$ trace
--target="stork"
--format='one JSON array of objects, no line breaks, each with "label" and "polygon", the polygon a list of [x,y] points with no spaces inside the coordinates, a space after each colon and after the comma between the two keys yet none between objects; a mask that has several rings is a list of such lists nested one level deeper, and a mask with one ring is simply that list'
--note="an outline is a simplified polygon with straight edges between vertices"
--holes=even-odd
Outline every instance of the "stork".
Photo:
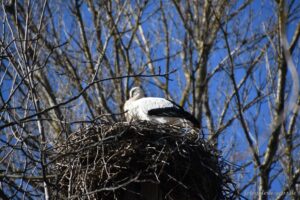
[{"label": "stork", "polygon": [[189,127],[191,126],[199,128],[199,121],[192,115],[186,111],[181,107],[172,101],[163,98],[155,97],[145,97],[144,91],[139,87],[133,87],[130,91],[129,95],[129,99],[125,102],[124,106],[125,116],[128,122],[137,120],[141,120],[152,121],[158,123],[164,123],[178,126],[183,127]]}]

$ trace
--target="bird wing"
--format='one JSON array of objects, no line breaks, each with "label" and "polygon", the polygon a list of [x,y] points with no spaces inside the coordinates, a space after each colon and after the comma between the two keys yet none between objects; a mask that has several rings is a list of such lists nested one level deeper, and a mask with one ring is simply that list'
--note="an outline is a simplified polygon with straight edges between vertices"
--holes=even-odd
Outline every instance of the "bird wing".
[{"label": "bird wing", "polygon": [[171,106],[154,108],[148,110],[148,115],[152,116],[167,117],[182,118],[187,120],[191,122],[195,127],[199,127],[199,121],[192,115],[188,112],[184,110],[181,106],[178,105],[174,102],[167,100],[165,101],[169,101]]}]

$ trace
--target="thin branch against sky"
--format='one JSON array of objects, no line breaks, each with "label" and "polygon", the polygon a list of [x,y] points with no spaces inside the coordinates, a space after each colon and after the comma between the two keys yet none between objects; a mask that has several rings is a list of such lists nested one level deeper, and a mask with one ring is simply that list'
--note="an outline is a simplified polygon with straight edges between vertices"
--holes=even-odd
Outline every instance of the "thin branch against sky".
[{"label": "thin branch against sky", "polygon": [[[62,2],[58,0],[38,1],[16,1],[1,1],[0,62],[0,122],[1,140],[0,167],[9,173],[8,179],[21,169],[27,174],[34,168],[34,175],[40,176],[45,168],[36,161],[41,159],[43,148],[51,148],[57,139],[64,140],[80,126],[80,122],[115,122],[124,120],[122,108],[131,87],[141,85],[149,96],[159,96],[171,99],[184,107],[201,120],[201,125],[209,140],[220,149],[229,161],[239,166],[239,170],[233,175],[244,196],[251,198],[284,198],[286,195],[266,195],[272,192],[290,192],[295,194],[292,198],[300,197],[296,190],[294,173],[299,171],[299,111],[299,23],[299,1],[216,1],[212,0],[190,1],[161,0],[139,1],[110,1],[96,2],[91,0]],[[10,195],[16,189],[6,182],[1,184],[0,189]],[[44,194],[44,190],[35,189],[33,193]],[[29,158],[24,163],[15,158]],[[30,193],[19,190],[21,195]],[[20,184],[12,180],[15,185]],[[35,188],[32,184],[29,189]]]}]

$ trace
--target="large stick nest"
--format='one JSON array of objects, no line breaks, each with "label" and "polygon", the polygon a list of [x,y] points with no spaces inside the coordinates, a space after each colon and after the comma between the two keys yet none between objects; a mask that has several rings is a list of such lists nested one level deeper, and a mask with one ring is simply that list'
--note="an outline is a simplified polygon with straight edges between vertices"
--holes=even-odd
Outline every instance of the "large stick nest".
[{"label": "large stick nest", "polygon": [[[136,122],[134,123],[118,123],[111,125],[94,125],[83,128],[69,137],[64,144],[61,144],[57,147],[54,160],[54,169],[57,174],[57,179],[52,194],[55,198],[64,199],[68,198],[73,199],[148,199],[144,196],[149,196],[154,195],[153,190],[158,199],[230,199],[235,198],[235,193],[233,185],[226,171],[226,164],[220,157],[218,152],[211,145],[206,142],[198,131],[191,129],[184,129],[172,126],[160,124],[155,124],[147,122]],[[144,190],[149,187],[148,192]]]}]

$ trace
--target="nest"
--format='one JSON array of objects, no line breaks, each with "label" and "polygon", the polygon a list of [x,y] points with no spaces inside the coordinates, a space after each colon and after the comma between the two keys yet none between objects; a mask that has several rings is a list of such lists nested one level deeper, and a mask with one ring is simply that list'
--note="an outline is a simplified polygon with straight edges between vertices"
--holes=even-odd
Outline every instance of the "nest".
[{"label": "nest", "polygon": [[233,185],[228,175],[226,164],[220,157],[218,152],[209,144],[203,138],[195,129],[184,129],[167,125],[144,122],[137,122],[133,123],[118,123],[111,125],[94,125],[84,128],[72,134],[65,143],[58,146],[55,153],[53,169],[58,177],[52,189],[52,197],[58,199],[116,199],[120,200],[151,199],[155,200],[168,199],[182,200],[207,199],[232,199],[236,197]]}]

